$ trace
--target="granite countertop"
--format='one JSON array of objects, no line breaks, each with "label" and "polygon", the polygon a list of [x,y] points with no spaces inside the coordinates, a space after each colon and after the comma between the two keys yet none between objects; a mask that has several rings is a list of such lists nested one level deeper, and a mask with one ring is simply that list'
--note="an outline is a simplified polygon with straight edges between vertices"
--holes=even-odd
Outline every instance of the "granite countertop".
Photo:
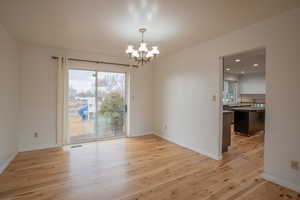
[{"label": "granite countertop", "polygon": [[249,107],[240,107],[232,108],[232,110],[237,111],[263,111],[266,109],[263,107],[253,107],[247,106]]},{"label": "granite countertop", "polygon": [[223,114],[232,113],[235,111],[226,110],[223,110]]},{"label": "granite countertop", "polygon": [[235,104],[223,104],[223,106],[234,107],[245,107],[245,106],[249,107],[252,105],[250,104],[242,104],[239,103]]}]

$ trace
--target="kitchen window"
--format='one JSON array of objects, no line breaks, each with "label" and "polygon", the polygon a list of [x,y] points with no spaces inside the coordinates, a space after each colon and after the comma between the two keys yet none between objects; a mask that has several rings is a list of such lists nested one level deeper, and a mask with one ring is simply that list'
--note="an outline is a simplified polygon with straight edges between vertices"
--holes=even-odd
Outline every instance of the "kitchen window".
[{"label": "kitchen window", "polygon": [[233,81],[225,80],[224,83],[223,101],[223,103],[237,103],[238,101],[238,83],[235,81]]}]

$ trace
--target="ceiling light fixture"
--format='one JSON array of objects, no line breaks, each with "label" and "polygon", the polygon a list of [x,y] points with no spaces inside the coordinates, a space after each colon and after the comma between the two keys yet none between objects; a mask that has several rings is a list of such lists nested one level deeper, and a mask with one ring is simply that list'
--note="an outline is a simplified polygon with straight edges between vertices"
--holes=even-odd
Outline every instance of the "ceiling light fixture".
[{"label": "ceiling light fixture", "polygon": [[143,65],[143,64],[152,61],[150,60],[160,54],[160,51],[158,50],[158,46],[154,46],[153,45],[152,50],[148,50],[147,45],[144,41],[144,34],[146,31],[146,29],[144,28],[140,28],[139,31],[142,35],[142,38],[139,46],[137,50],[134,49],[133,45],[128,45],[126,52],[129,56],[131,58],[136,62],[139,64]]},{"label": "ceiling light fixture", "polygon": [[260,65],[256,63],[257,64],[253,64],[254,67],[258,67]]},{"label": "ceiling light fixture", "polygon": [[230,68],[226,68],[226,71],[230,71],[231,69]]},{"label": "ceiling light fixture", "polygon": [[235,59],[235,62],[240,62],[242,60],[239,59]]},{"label": "ceiling light fixture", "polygon": [[245,74],[244,70],[243,72],[242,70],[241,74]]}]

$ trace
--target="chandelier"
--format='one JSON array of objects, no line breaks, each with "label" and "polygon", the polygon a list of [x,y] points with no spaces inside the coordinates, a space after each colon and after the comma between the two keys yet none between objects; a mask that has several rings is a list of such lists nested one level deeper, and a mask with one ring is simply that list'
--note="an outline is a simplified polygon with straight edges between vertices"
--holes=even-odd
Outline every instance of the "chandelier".
[{"label": "chandelier", "polygon": [[134,59],[135,62],[142,65],[151,61],[151,59],[155,57],[160,54],[159,49],[158,51],[158,46],[154,46],[153,45],[152,50],[148,50],[147,45],[144,41],[144,34],[146,31],[146,29],[144,28],[140,28],[139,31],[142,35],[142,38],[138,49],[136,51],[133,46],[134,45],[128,45],[126,52],[129,56],[130,58]]}]

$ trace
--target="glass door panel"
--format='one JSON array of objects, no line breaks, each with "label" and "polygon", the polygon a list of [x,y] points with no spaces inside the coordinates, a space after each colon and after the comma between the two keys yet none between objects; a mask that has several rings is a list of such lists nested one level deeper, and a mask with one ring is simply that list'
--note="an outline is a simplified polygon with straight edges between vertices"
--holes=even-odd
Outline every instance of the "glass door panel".
[{"label": "glass door panel", "polygon": [[69,69],[69,84],[68,107],[68,143],[76,143],[94,140],[97,138],[95,122],[96,114],[96,71],[81,70]]},{"label": "glass door panel", "polygon": [[127,110],[126,99],[126,73],[108,72],[97,72],[97,122],[96,128],[99,139],[115,137],[126,136],[126,114]]}]

